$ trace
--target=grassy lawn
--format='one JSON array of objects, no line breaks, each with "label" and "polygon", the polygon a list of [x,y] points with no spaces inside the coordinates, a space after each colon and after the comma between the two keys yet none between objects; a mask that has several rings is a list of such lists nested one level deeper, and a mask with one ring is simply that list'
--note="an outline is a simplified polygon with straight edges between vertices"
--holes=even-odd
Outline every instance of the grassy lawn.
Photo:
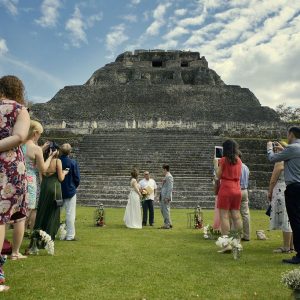
[{"label": "grassy lawn", "polygon": [[[42,251],[39,255],[18,261],[8,261],[6,265],[7,283],[11,288],[10,292],[0,294],[1,299],[124,299],[261,299],[289,299],[291,292],[280,283],[281,272],[295,268],[282,264],[281,259],[290,255],[273,254],[272,250],[281,245],[281,231],[267,232],[269,241],[257,241],[254,234],[257,229],[268,230],[268,220],[263,211],[252,211],[252,241],[244,244],[244,250],[241,259],[235,262],[230,254],[219,254],[213,241],[204,240],[202,231],[186,228],[186,214],[188,210],[172,209],[172,217],[175,228],[171,230],[160,230],[156,229],[161,223],[160,211],[156,210],[156,228],[146,227],[141,230],[131,230],[124,227],[122,222],[124,209],[106,209],[107,219],[105,228],[92,227],[94,208],[79,207],[77,213],[77,237],[81,240],[74,242],[56,241],[55,246],[56,254],[52,258]],[[211,223],[213,211],[204,211],[205,224]],[[24,240],[23,247],[28,243]]]}]

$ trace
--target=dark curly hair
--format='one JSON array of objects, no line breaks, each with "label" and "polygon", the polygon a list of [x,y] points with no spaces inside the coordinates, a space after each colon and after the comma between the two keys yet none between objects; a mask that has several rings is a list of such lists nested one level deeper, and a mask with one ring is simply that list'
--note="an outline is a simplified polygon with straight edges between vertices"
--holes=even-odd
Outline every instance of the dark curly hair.
[{"label": "dark curly hair", "polygon": [[0,78],[0,95],[7,98],[11,100],[13,100],[21,104],[25,104],[24,96],[25,92],[25,89],[23,84],[21,80],[15,76],[11,75],[7,75]]},{"label": "dark curly hair", "polygon": [[231,139],[227,140],[223,143],[223,156],[227,158],[229,162],[229,163],[233,165],[237,163],[237,158],[239,154],[239,147],[237,143],[233,140],[229,140]]}]

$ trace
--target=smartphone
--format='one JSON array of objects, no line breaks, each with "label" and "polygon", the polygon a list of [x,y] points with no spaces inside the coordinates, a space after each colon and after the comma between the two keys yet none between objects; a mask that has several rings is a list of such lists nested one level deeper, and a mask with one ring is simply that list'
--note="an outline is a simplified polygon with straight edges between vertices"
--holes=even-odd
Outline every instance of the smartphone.
[{"label": "smartphone", "polygon": [[215,146],[215,158],[219,159],[223,157],[223,147],[221,146]]}]

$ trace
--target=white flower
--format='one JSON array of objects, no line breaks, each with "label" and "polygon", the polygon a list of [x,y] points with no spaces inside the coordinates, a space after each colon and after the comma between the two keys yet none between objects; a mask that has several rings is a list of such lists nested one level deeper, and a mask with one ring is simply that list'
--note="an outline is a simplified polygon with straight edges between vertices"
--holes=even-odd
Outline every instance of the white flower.
[{"label": "white flower", "polygon": [[5,127],[7,122],[7,118],[1,114],[0,117],[0,128],[1,128]]},{"label": "white flower", "polygon": [[17,168],[17,172],[21,175],[25,174],[25,169],[26,171],[25,164],[23,162],[19,162]]},{"label": "white flower", "polygon": [[0,107],[0,111],[2,115],[6,115],[11,113],[13,110],[13,106],[11,104],[7,104],[5,105],[1,105]]},{"label": "white flower", "polygon": [[15,151],[11,150],[4,152],[2,152],[0,157],[6,162],[11,162],[15,160],[17,155]]},{"label": "white flower", "polygon": [[16,188],[10,183],[6,183],[8,184],[4,185],[3,189],[1,191],[1,195],[4,199],[8,199],[12,197],[16,192]]},{"label": "white flower", "polygon": [[0,175],[0,186],[2,186],[6,184],[8,180],[6,175],[5,174],[1,172]]}]

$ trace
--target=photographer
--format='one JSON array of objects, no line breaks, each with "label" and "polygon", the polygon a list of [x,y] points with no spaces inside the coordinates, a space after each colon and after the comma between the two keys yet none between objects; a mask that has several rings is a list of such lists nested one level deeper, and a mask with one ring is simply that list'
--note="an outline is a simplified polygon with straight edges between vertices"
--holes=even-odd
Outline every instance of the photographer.
[{"label": "photographer", "polygon": [[[297,253],[293,258],[289,259],[283,259],[283,263],[296,264],[300,264],[300,127],[291,127],[288,132],[287,138],[289,145],[285,149],[278,143],[272,143],[271,141],[267,143],[267,149],[268,157],[271,162],[277,162],[284,161],[284,174],[286,186],[285,195],[286,207],[291,227],[293,232],[293,236],[294,246]],[[279,152],[274,154],[274,150]]]}]

